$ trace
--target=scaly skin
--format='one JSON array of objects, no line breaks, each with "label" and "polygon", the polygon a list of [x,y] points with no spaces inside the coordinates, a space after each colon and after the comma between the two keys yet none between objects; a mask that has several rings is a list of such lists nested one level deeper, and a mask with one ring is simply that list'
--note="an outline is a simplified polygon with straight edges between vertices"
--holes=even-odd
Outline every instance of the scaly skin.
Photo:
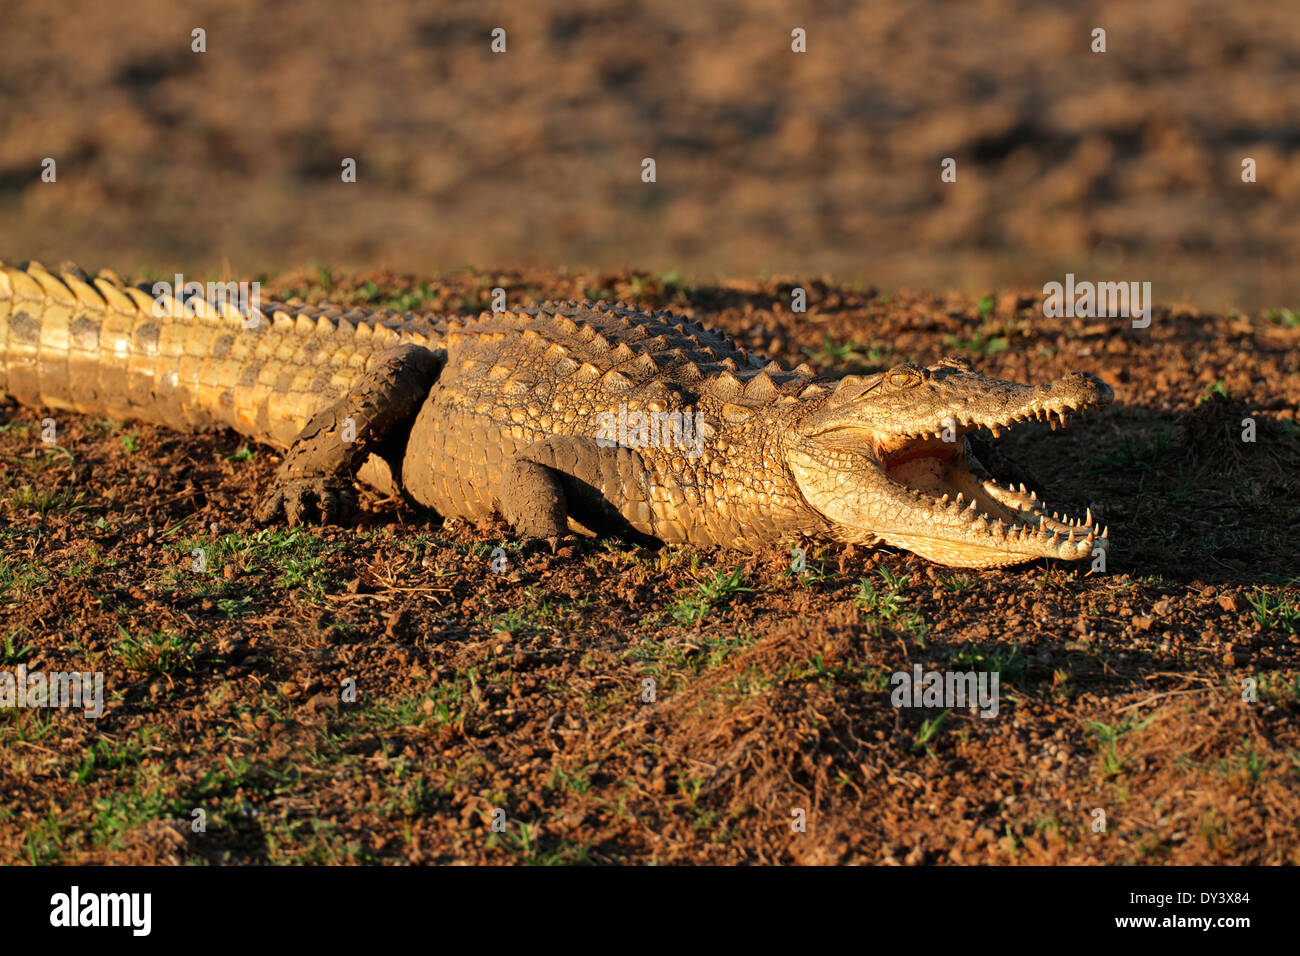
[{"label": "scaly skin", "polygon": [[1040,387],[989,379],[955,358],[924,368],[902,365],[872,377],[819,378],[805,365],[791,371],[749,355],[728,338],[669,314],[569,302],[481,316],[464,322],[376,312],[269,305],[251,319],[194,299],[158,319],[152,295],[104,271],[93,280],[72,266],[55,276],[33,262],[24,269],[0,268],[0,392],[26,404],[151,421],[185,431],[224,426],[289,451],[259,518],[341,520],[349,510],[353,477],[452,517],[505,516],[524,539],[555,541],[571,530],[747,550],[799,539],[897,545],[949,566],[992,567],[1044,557],[1083,559],[1106,539],[1094,522],[1048,517],[1034,496],[989,482],[965,435],[981,427],[999,428],[1032,418],[1064,421],[1065,413],[1110,402],[1111,388],[1083,372]]}]

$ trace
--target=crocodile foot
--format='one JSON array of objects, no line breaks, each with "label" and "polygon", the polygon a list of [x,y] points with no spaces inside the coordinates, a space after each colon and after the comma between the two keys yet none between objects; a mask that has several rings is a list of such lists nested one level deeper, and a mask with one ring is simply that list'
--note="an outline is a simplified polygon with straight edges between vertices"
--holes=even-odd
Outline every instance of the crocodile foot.
[{"label": "crocodile foot", "polygon": [[354,511],[358,502],[351,480],[330,477],[294,478],[276,483],[259,505],[255,513],[257,520],[264,523],[274,521],[282,515],[291,527],[317,518],[321,524],[342,524]]},{"label": "crocodile foot", "polygon": [[525,536],[520,539],[520,545],[522,553],[527,554],[543,553],[556,554],[563,548],[577,546],[588,540],[585,536],[572,533],[557,536],[537,537]]}]

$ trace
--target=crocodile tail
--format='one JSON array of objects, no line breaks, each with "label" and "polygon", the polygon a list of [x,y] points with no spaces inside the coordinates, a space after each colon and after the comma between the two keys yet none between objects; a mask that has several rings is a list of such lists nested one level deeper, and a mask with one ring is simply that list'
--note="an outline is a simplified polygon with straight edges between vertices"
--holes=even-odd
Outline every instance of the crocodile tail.
[{"label": "crocodile tail", "polygon": [[72,265],[53,273],[34,261],[19,269],[0,264],[0,394],[24,404],[150,422],[185,431],[227,426],[258,440],[286,447],[311,416],[347,392],[381,352],[406,341],[429,344],[428,325],[396,314],[272,304],[241,312],[226,296],[176,299],[129,286],[107,269],[92,278]]}]

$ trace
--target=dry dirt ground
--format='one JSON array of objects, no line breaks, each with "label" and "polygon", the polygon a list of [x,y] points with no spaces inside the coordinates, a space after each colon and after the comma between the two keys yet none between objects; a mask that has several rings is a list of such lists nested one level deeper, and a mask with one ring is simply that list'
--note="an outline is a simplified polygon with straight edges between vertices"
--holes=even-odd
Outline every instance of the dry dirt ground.
[{"label": "dry dirt ground", "polygon": [[[988,373],[1034,382],[1076,367],[1100,374],[1116,386],[1117,404],[1057,432],[1026,425],[999,440],[1070,511],[1089,505],[1109,522],[1114,540],[1105,572],[1047,561],[990,573],[945,570],[903,553],[822,548],[795,574],[789,556],[587,544],[552,554],[521,554],[504,527],[443,523],[368,497],[358,525],[341,529],[258,527],[248,516],[277,456],[227,433],[185,437],[145,425],[57,415],[57,445],[41,444],[39,411],[0,407],[0,601],[3,668],[104,671],[108,709],[100,720],[39,708],[0,710],[0,862],[230,863],[1300,863],[1300,590],[1297,586],[1300,322],[1288,311],[1246,316],[1158,309],[1146,331],[1119,321],[1047,319],[1033,296],[895,296],[812,281],[807,315],[788,312],[789,284],[754,280],[693,289],[651,274],[460,273],[425,279],[302,273],[276,278],[273,293],[475,314],[497,284],[516,302],[541,296],[615,298],[687,312],[780,359],[846,372],[964,352]],[[936,670],[997,670],[1003,695],[998,716],[891,707],[889,676],[917,665]],[[1240,440],[1245,417],[1256,420],[1256,442]],[[501,544],[508,563],[494,572],[490,553]],[[355,703],[339,700],[346,681],[355,681]],[[207,553],[207,571],[192,569],[196,548]]]}]

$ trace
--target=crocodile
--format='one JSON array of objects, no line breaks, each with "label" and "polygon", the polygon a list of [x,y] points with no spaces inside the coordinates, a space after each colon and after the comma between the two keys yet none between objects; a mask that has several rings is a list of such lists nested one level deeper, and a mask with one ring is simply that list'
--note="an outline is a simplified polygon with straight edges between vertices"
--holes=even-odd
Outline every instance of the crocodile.
[{"label": "crocodile", "polygon": [[792,368],[752,355],[727,336],[667,311],[644,312],[623,303],[550,302],[460,318],[277,302],[245,310],[219,298],[157,296],[105,269],[93,277],[70,264],[53,271],[31,262],[0,268],[0,394],[27,405],[147,421],[188,432],[223,427],[283,450],[283,459],[255,514],[260,521],[344,523],[356,507],[356,482],[451,518],[503,517],[524,542],[551,547],[580,534],[747,550],[800,541],[895,546],[943,565],[988,569],[1043,558],[1080,560],[1107,546],[1109,533],[1096,520],[1049,513],[1035,491],[994,480],[977,453],[977,435],[1037,420],[1063,426],[1069,413],[1105,406],[1114,396],[1107,383],[1080,371],[1038,386],[988,378],[959,357],[929,365],[901,364],[872,375],[824,376],[805,365]]}]

